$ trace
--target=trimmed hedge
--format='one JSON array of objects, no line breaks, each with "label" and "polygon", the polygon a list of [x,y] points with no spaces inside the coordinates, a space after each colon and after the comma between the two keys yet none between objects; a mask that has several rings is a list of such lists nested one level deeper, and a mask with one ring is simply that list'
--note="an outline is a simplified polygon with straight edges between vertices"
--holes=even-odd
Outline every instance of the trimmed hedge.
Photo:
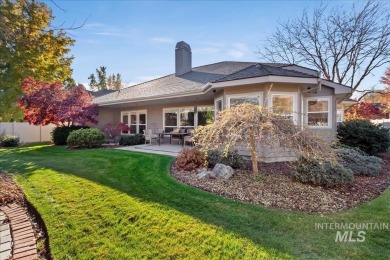
[{"label": "trimmed hedge", "polygon": [[207,153],[207,160],[208,164],[212,167],[219,163],[226,165],[228,165],[235,169],[240,169],[244,168],[244,161],[242,156],[238,154],[237,150],[229,151],[227,155],[228,156],[225,156],[223,150],[214,149],[210,149]]},{"label": "trimmed hedge", "polygon": [[343,148],[341,149],[336,149],[336,153],[338,157],[338,160],[344,167],[349,169],[356,175],[376,176],[380,174],[382,160],[374,156],[367,156],[361,153],[355,149],[351,149]]},{"label": "trimmed hedge", "polygon": [[123,135],[120,137],[119,144],[123,146],[129,146],[143,144],[145,143],[145,139],[144,135],[140,134],[136,134],[134,135]]},{"label": "trimmed hedge", "polygon": [[302,158],[296,162],[293,173],[292,173],[294,178],[303,183],[310,183],[316,185],[333,186],[343,184],[347,184],[352,183],[354,174],[351,170],[346,168],[342,165],[338,163],[331,164],[330,162],[324,162],[321,164],[317,162],[313,161],[309,161]]},{"label": "trimmed hedge", "polygon": [[383,128],[379,125],[375,125],[368,121],[364,120],[351,120],[338,125],[338,136],[340,143],[352,147],[356,147],[370,155],[375,155],[379,153],[386,152],[390,145],[390,138],[389,129]]},{"label": "trimmed hedge", "polygon": [[96,148],[101,146],[104,142],[105,136],[103,132],[96,128],[90,128],[88,129],[81,129],[72,131],[69,135],[67,139],[67,142],[68,146],[72,147],[83,148]]},{"label": "trimmed hedge", "polygon": [[52,130],[51,134],[52,142],[56,145],[66,145],[67,143],[67,139],[70,133],[73,131],[81,129],[86,129],[90,127],[86,126],[59,126],[61,127],[56,127]]},{"label": "trimmed hedge", "polygon": [[18,146],[19,142],[19,138],[17,136],[7,135],[3,135],[1,138],[0,142],[1,146],[6,147],[14,147]]}]

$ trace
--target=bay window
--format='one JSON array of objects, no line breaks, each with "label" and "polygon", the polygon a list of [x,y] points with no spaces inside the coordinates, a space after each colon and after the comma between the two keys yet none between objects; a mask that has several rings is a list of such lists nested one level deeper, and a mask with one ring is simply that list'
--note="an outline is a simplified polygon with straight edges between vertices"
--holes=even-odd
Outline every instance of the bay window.
[{"label": "bay window", "polygon": [[238,94],[228,95],[227,98],[227,106],[228,108],[244,103],[248,103],[258,105],[262,105],[262,93],[246,93],[244,94]]},{"label": "bay window", "polygon": [[297,95],[292,93],[271,93],[270,107],[271,107],[273,113],[281,115],[287,118],[293,120],[296,124],[297,120]]},{"label": "bay window", "polygon": [[307,123],[309,127],[331,127],[331,100],[330,98],[326,98],[320,97],[322,98],[308,98],[306,103],[307,107]]}]

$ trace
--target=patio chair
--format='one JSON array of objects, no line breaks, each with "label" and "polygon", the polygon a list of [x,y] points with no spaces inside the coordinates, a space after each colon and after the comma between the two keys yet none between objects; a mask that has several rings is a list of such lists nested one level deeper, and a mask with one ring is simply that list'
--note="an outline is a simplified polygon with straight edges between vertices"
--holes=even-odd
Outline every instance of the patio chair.
[{"label": "patio chair", "polygon": [[148,130],[143,130],[145,138],[145,145],[149,140],[149,144],[152,145],[152,141],[155,140],[156,140],[157,143],[158,135],[154,134],[153,134],[151,129],[146,129]]},{"label": "patio chair", "polygon": [[194,134],[195,130],[193,129],[188,129],[188,131],[187,132],[191,134],[187,136],[184,136],[184,145],[186,145],[186,143],[190,143],[191,145],[192,146],[193,146],[195,141],[194,136]]},{"label": "patio chair", "polygon": [[[174,141],[178,141],[179,144],[181,144],[181,136],[179,135],[172,135],[171,140]],[[180,129],[175,129],[170,133],[180,133]]]},{"label": "patio chair", "polygon": [[[158,129],[158,132],[156,133],[165,133],[165,130],[163,129]],[[162,140],[164,141],[164,138],[167,137],[169,138],[169,135],[161,135]]]}]

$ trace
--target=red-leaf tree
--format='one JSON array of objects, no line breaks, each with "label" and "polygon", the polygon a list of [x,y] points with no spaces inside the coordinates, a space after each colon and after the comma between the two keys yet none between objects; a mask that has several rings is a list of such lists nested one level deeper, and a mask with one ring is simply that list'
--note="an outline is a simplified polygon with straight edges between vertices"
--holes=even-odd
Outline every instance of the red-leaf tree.
[{"label": "red-leaf tree", "polygon": [[97,124],[96,118],[98,113],[97,109],[97,105],[92,103],[92,98],[84,88],[79,86],[69,89],[64,89],[60,83],[46,83],[37,81],[32,78],[26,78],[23,82],[21,86],[24,95],[19,101],[19,107],[23,109],[24,113],[24,120],[35,125],[46,125],[51,123],[58,125],[85,125],[89,123]]},{"label": "red-leaf tree", "polygon": [[384,76],[382,77],[381,78],[380,82],[384,84],[388,85],[389,89],[390,87],[390,67],[388,68],[387,69]]},{"label": "red-leaf tree", "polygon": [[126,133],[130,131],[130,127],[127,125],[123,123],[114,124],[110,123],[107,123],[102,129],[101,127],[101,131],[105,133],[108,137],[113,138],[115,138],[119,136],[123,133]]},{"label": "red-leaf tree", "polygon": [[382,118],[383,116],[382,110],[378,103],[377,104],[366,102],[359,102],[359,103],[351,107],[346,111],[345,118],[346,120],[367,119],[367,120],[371,119],[375,119]]}]

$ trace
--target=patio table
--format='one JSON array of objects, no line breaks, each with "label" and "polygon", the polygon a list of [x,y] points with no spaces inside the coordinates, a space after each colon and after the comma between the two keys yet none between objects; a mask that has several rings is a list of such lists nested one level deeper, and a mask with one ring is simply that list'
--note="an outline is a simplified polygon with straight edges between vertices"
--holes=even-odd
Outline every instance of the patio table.
[{"label": "patio table", "polygon": [[190,135],[190,133],[175,133],[170,132],[166,133],[158,133],[158,138],[159,136],[158,141],[160,147],[161,141],[161,137],[165,135],[169,135],[170,137],[170,144],[172,144],[172,137],[173,135],[178,136],[180,136],[180,138],[182,141],[182,145],[184,148],[184,136]]}]

